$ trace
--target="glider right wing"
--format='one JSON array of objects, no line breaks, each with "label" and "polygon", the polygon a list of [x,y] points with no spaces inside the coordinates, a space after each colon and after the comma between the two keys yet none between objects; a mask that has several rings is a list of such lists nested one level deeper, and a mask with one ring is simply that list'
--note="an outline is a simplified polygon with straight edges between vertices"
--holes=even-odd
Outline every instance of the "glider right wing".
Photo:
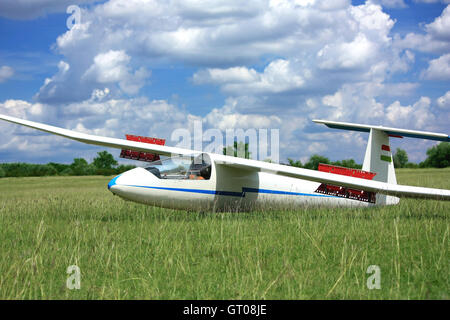
[{"label": "glider right wing", "polygon": [[249,171],[264,172],[311,181],[336,185],[384,194],[398,197],[430,199],[445,200],[450,201],[450,190],[401,185],[377,181],[358,178],[313,170],[306,169],[289,166],[233,157],[218,155],[214,155],[216,165],[222,165],[241,169]]}]

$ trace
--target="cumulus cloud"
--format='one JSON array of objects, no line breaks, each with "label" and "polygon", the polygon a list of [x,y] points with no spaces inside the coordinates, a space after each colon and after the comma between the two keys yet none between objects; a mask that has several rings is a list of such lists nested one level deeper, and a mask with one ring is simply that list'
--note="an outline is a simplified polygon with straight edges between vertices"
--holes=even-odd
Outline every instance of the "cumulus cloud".
[{"label": "cumulus cloud", "polygon": [[[425,26],[423,34],[412,33],[403,38],[392,34],[395,21],[384,11],[382,6],[403,7],[404,1],[370,1],[354,7],[349,0],[331,1],[320,0],[292,1],[283,0],[247,1],[245,7],[239,0],[181,1],[109,0],[81,10],[81,23],[57,38],[53,49],[62,56],[57,72],[46,80],[35,97],[42,111],[40,116],[61,126],[102,135],[121,136],[125,130],[145,135],[165,135],[176,126],[189,127],[192,120],[202,118],[205,126],[223,129],[256,127],[279,128],[282,157],[304,158],[315,152],[330,152],[341,158],[350,156],[345,150],[362,153],[366,138],[357,133],[339,133],[339,143],[335,143],[337,132],[325,133],[310,120],[317,118],[375,124],[390,124],[413,129],[428,129],[429,122],[442,129],[430,98],[424,97],[408,105],[401,99],[414,94],[419,85],[415,80],[395,82],[395,74],[407,73],[416,60],[415,50],[427,50],[444,56],[450,49],[446,31],[449,8],[431,23]],[[152,68],[156,66],[166,72],[181,65],[186,66],[193,72],[184,79],[198,86],[216,85],[226,97],[224,105],[199,115],[188,106],[190,112],[162,100],[141,97],[143,86],[149,83]],[[26,111],[23,115],[34,119],[39,116]]]},{"label": "cumulus cloud", "polygon": [[434,38],[440,40],[446,41],[450,41],[450,6],[447,6],[443,11],[441,15],[442,16],[437,17],[433,22],[425,26],[426,31]]},{"label": "cumulus cloud", "polygon": [[385,96],[394,97],[405,97],[410,96],[414,94],[416,90],[420,85],[418,82],[399,82],[397,83],[386,83],[379,85],[380,86],[376,89],[380,89],[379,90],[377,95],[381,95],[384,94]]},{"label": "cumulus cloud", "polygon": [[[90,10],[82,10],[82,24],[58,37],[55,48],[66,57],[68,64],[76,66],[72,70],[83,70],[80,74],[75,75],[69,79],[83,76],[98,56],[109,51],[125,51],[131,60],[142,62],[155,61],[159,64],[181,63],[195,66],[206,67],[206,71],[200,71],[193,80],[205,84],[208,78],[213,83],[220,84],[225,91],[233,92],[237,81],[247,83],[251,91],[260,92],[265,90],[281,92],[302,86],[306,76],[318,78],[331,70],[338,71],[329,82],[334,83],[345,79],[377,77],[382,82],[387,72],[395,72],[399,64],[404,72],[409,57],[401,56],[401,51],[390,50],[391,40],[389,33],[395,22],[379,6],[369,2],[359,6],[351,6],[349,1],[339,1],[331,5],[326,1],[295,2],[291,1],[249,1],[244,10],[240,1],[214,1],[205,6],[199,1],[131,1],[111,0]],[[250,63],[259,63],[261,58],[269,55],[284,57],[269,61],[263,73],[246,66]],[[92,90],[86,90],[78,99],[86,99]],[[273,86],[274,81],[280,83],[279,87]],[[245,82],[251,78],[252,84]],[[349,75],[349,70],[356,71]],[[230,81],[228,85],[226,76]]]},{"label": "cumulus cloud", "polygon": [[137,93],[144,83],[148,75],[146,69],[142,67],[131,74],[128,65],[130,61],[130,57],[122,50],[118,51],[111,50],[107,52],[96,55],[93,63],[83,75],[81,79],[91,79],[103,84],[114,83],[119,83],[120,88],[126,93],[133,94]]},{"label": "cumulus cloud", "polygon": [[426,97],[421,97],[417,102],[412,105],[402,106],[399,101],[396,101],[387,107],[386,112],[386,116],[389,123],[398,127],[424,129],[435,121],[435,117],[430,111],[431,102],[430,98]]},{"label": "cumulus cloud", "polygon": [[[80,68],[80,61],[75,59],[73,68],[68,62],[60,61],[58,65],[58,72],[52,77],[46,79],[36,96],[37,100],[46,103],[68,103],[86,100],[95,91],[102,87],[106,84],[110,86],[117,96],[121,92],[128,94],[137,94],[152,73],[143,67],[133,70],[130,66],[131,57],[126,54],[124,50],[109,50],[109,51],[95,55],[92,62],[88,67]],[[83,61],[81,63],[85,65]]]},{"label": "cumulus cloud", "polygon": [[0,83],[7,81],[10,78],[14,75],[14,69],[8,66],[1,66],[0,69]]},{"label": "cumulus cloud", "polygon": [[431,60],[429,63],[429,67],[425,70],[422,77],[428,80],[450,80],[450,54],[446,54],[436,59]]},{"label": "cumulus cloud", "polygon": [[219,109],[215,108],[205,116],[204,121],[210,127],[225,131],[227,129],[239,128],[243,129],[254,128],[279,128],[282,122],[279,116],[273,115],[267,116],[259,114],[241,114],[235,110],[237,102],[236,100],[229,98],[225,106]]},{"label": "cumulus cloud", "polygon": [[440,108],[445,109],[450,109],[450,91],[447,91],[445,94],[437,99],[437,104]]},{"label": "cumulus cloud", "polygon": [[404,0],[372,0],[373,3],[376,3],[388,8],[406,8],[407,6]]},{"label": "cumulus cloud", "polygon": [[297,70],[293,70],[291,63],[287,60],[279,59],[273,61],[260,73],[253,69],[249,69],[245,67],[235,67],[227,69],[211,69],[203,70],[194,74],[193,79],[194,83],[200,84],[207,83],[212,83],[221,85],[223,91],[231,94],[256,93],[264,92],[265,93],[278,93],[296,89],[302,87],[304,83],[303,77],[299,75]]},{"label": "cumulus cloud", "polygon": [[[110,137],[124,138],[124,134],[133,134],[158,137],[169,139],[172,131],[178,128],[184,128],[189,127],[190,115],[184,111],[164,100],[148,100],[147,98],[119,99],[108,98],[108,89],[96,91],[90,99],[77,103],[69,104],[62,107],[56,107],[47,104],[35,103],[19,100],[7,100],[0,104],[0,113],[24,119],[46,123],[81,132]],[[69,161],[81,154],[91,159],[98,151],[98,147],[89,146],[20,126],[4,123],[0,127],[0,132],[5,142],[0,147],[0,153],[4,161],[11,159],[15,161],[19,158],[26,159],[32,155],[35,159],[41,157],[45,161],[54,160],[53,156],[64,161]],[[118,150],[113,150],[117,157]]]},{"label": "cumulus cloud", "polygon": [[[44,103],[68,103],[87,100],[95,89],[101,89],[107,82],[113,94],[137,94],[151,72],[144,66],[157,64],[164,66],[181,63],[202,69],[193,76],[194,83],[202,84],[209,83],[220,85],[224,92],[235,95],[245,90],[249,93],[268,94],[282,93],[297,89],[335,90],[345,82],[368,80],[383,82],[387,75],[397,72],[404,72],[413,61],[412,54],[391,47],[392,40],[389,34],[395,22],[379,6],[370,2],[353,7],[348,0],[337,1],[332,4],[328,1],[249,1],[244,7],[240,1],[208,1],[208,6],[198,1],[133,1],[111,0],[89,8],[81,9],[82,22],[57,38],[55,48],[71,68],[63,74],[61,70],[36,95],[37,100]],[[266,62],[263,70],[248,65],[260,66],[262,60],[272,56],[276,57]]]},{"label": "cumulus cloud", "polygon": [[315,110],[313,112],[316,118],[324,118],[332,120],[345,121],[361,123],[367,123],[376,124],[382,122],[384,117],[384,105],[376,100],[374,91],[378,88],[373,88],[372,83],[364,83],[350,84],[346,84],[333,94],[323,96],[322,101],[322,107]]},{"label": "cumulus cloud", "polygon": [[211,1],[206,5],[201,1],[133,1],[111,0],[90,8],[82,9],[82,23],[58,37],[55,48],[71,68],[65,73],[62,69],[42,87],[36,98],[39,102],[52,104],[79,102],[88,99],[94,90],[101,89],[107,83],[112,95],[137,94],[151,73],[146,65],[166,66],[179,63],[202,68],[192,76],[194,84],[218,84],[224,93],[236,96],[243,95],[280,95],[289,92],[303,93],[311,90],[331,93],[345,83],[364,81],[374,81],[381,84],[387,76],[397,72],[405,72],[414,61],[414,55],[410,51],[392,47],[392,39],[390,35],[394,22],[379,5],[369,2],[355,7],[347,0],[333,2],[325,1],[249,1],[244,7],[240,1]]},{"label": "cumulus cloud", "polygon": [[402,48],[412,48],[416,50],[424,52],[442,54],[450,51],[450,4],[443,11],[439,17],[438,17],[432,22],[424,26],[425,34],[417,33],[408,33],[404,38],[396,37],[395,42],[395,46]]}]

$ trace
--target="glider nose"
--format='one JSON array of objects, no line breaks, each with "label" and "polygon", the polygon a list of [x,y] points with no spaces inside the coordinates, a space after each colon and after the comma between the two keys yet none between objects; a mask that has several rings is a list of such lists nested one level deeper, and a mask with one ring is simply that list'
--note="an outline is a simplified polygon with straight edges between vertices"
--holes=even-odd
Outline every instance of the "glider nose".
[{"label": "glider nose", "polygon": [[137,185],[146,184],[142,179],[147,177],[144,173],[151,175],[145,169],[139,168],[134,169],[130,170],[116,176],[108,182],[108,188],[113,194],[118,195],[123,197],[127,197],[130,193],[134,192],[128,188]]},{"label": "glider nose", "polygon": [[122,175],[118,175],[114,177],[108,184],[108,191],[109,189],[112,193],[116,193],[114,192],[117,188],[116,180]]},{"label": "glider nose", "polygon": [[142,192],[141,188],[137,188],[135,187],[148,185],[150,176],[155,178],[153,179],[158,179],[146,170],[142,168],[138,167],[139,168],[132,169],[114,177],[108,184],[108,188],[113,194],[121,197],[125,199],[132,200],[136,198]]}]

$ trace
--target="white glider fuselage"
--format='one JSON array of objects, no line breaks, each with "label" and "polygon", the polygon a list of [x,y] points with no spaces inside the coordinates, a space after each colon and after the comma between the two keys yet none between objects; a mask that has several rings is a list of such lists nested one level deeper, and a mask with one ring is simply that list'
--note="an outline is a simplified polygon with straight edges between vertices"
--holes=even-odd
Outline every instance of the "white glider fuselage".
[{"label": "white glider fuselage", "polygon": [[144,168],[139,167],[126,172],[112,179],[108,185],[110,191],[124,199],[155,206],[177,209],[231,211],[238,211],[254,209],[294,209],[299,207],[312,206],[368,207],[375,204],[369,202],[315,192],[322,183],[279,175],[269,172],[248,170],[226,166],[215,165],[215,158],[222,157],[215,154],[202,154],[211,159],[211,173],[209,179],[165,179]]},{"label": "white glider fuselage", "polygon": [[91,135],[49,125],[4,115],[0,115],[0,119],[92,145],[157,154],[168,158],[149,163],[146,168],[137,168],[126,172],[112,179],[108,185],[109,190],[114,194],[128,200],[157,206],[180,209],[241,211],[256,208],[268,208],[275,209],[314,206],[366,207],[376,205],[389,205],[398,203],[400,197],[443,200],[450,201],[450,190],[401,185],[397,184],[389,140],[389,136],[402,136],[450,142],[450,137],[446,134],[322,120],[313,120],[332,128],[364,132],[370,133],[363,166],[361,171],[336,167],[323,170],[313,170],[229,156],[135,141]]}]

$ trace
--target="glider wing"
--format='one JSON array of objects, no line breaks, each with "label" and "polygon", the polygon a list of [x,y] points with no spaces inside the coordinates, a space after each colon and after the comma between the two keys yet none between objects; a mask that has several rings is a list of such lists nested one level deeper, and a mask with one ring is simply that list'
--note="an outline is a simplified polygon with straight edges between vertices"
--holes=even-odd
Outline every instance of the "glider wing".
[{"label": "glider wing", "polygon": [[200,152],[192,150],[165,146],[122,139],[112,138],[92,135],[78,132],[53,126],[26,120],[4,115],[0,115],[0,119],[32,128],[57,135],[74,140],[89,144],[120,149],[125,149],[146,152],[150,152],[155,154],[167,156],[184,155],[192,155]]},{"label": "glider wing", "polygon": [[450,190],[419,187],[414,186],[400,185],[377,181],[358,178],[319,171],[300,168],[284,165],[276,164],[253,160],[215,155],[215,161],[217,165],[221,165],[233,167],[245,170],[267,172],[279,175],[317,182],[347,187],[399,197],[431,199],[445,200],[450,201]]}]

